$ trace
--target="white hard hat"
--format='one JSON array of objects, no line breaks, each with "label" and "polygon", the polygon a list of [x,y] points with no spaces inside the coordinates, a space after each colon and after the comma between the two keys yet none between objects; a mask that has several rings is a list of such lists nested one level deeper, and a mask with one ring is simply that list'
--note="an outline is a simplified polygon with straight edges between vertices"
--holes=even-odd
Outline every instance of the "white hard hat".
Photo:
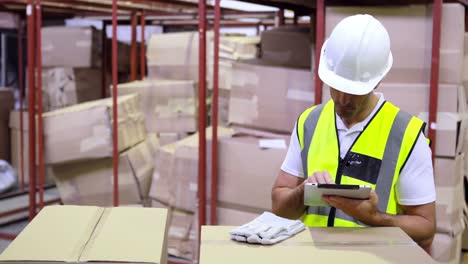
[{"label": "white hard hat", "polygon": [[393,58],[390,49],[390,41],[388,33],[382,24],[371,15],[355,15],[343,19],[333,30],[330,36],[325,42],[322,47],[318,73],[321,80],[332,88],[349,94],[362,95],[370,93],[385,76],[391,68],[393,62]]}]

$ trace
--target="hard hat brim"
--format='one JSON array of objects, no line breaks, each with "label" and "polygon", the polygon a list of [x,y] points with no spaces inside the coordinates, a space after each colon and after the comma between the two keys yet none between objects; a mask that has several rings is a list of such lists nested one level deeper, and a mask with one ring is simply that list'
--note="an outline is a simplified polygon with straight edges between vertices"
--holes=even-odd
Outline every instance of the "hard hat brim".
[{"label": "hard hat brim", "polygon": [[371,79],[366,82],[356,81],[350,80],[337,75],[331,70],[328,67],[324,53],[327,41],[326,40],[322,47],[320,57],[318,73],[320,79],[326,84],[332,88],[348,94],[359,95],[364,95],[370,93],[386,75],[392,67],[393,61],[393,57],[391,51],[389,54],[387,63],[386,67],[381,74]]}]

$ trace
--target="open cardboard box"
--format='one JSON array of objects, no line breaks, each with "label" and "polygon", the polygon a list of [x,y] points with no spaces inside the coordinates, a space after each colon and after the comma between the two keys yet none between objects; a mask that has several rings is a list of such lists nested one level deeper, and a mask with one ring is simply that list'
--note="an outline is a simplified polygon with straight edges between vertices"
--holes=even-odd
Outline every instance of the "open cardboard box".
[{"label": "open cardboard box", "polygon": [[106,208],[87,206],[50,206],[44,208],[36,217],[18,236],[0,256],[0,263],[4,264],[9,263],[83,263],[87,262],[102,263],[146,263],[155,264],[166,263],[167,210],[154,208],[138,208],[126,207]]}]

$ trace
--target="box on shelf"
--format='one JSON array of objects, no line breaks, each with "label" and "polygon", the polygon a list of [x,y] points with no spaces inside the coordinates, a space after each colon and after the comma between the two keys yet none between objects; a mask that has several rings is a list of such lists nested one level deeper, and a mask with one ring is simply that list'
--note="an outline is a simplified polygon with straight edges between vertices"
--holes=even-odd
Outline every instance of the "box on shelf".
[{"label": "box on shelf", "polygon": [[[51,166],[60,195],[64,204],[85,205],[112,206],[113,202],[113,163],[112,158],[104,158],[95,160]],[[123,204],[129,204],[142,203],[147,197],[151,183],[151,178],[154,168],[154,151],[151,146],[149,140],[147,140],[124,152],[119,155],[119,202]]]},{"label": "box on shelf", "polygon": [[13,110],[15,102],[14,99],[13,89],[0,87],[0,159],[8,161],[6,162],[11,162],[10,143],[10,134],[9,125],[10,111]]},{"label": "box on shelf", "polygon": [[[393,58],[393,66],[383,83],[429,83],[430,79],[431,53],[431,48],[433,19],[432,20],[433,9],[432,5],[407,5],[409,6],[379,7],[326,7],[325,35],[329,36],[333,28],[345,17],[357,14],[369,14],[374,16],[382,23],[389,33]],[[463,48],[465,7],[457,3],[449,3],[442,6],[440,53],[439,83],[460,84],[462,80]]]},{"label": "box on shelf", "polygon": [[145,124],[147,132],[193,132],[197,130],[197,120],[196,85],[193,81],[175,80],[155,80],[147,79],[143,81],[135,81],[118,85],[118,95],[125,95],[135,93],[139,93],[141,99],[145,116]]},{"label": "box on shelf", "polygon": [[[176,208],[191,212],[195,212],[196,206],[198,183],[198,133],[174,143],[167,145],[161,147],[156,155],[156,169],[153,176],[153,180],[149,196]],[[211,156],[210,152],[211,136],[211,127],[206,129],[207,141],[207,164],[210,164]],[[218,127],[218,135],[219,139],[232,136],[233,132],[231,129]],[[207,166],[207,176],[209,182],[210,176],[210,166]]]},{"label": "box on shelf", "polygon": [[[11,164],[16,171],[18,177],[18,181],[20,182],[22,170],[21,169],[21,134],[23,134],[23,155],[24,177],[24,181],[26,184],[29,183],[29,140],[28,113],[23,111],[23,131],[21,131],[20,118],[20,111],[11,111],[10,114],[10,118],[9,123],[11,139]],[[54,183],[53,172],[50,166],[46,165],[44,168],[44,184],[50,184]],[[38,174],[35,175],[39,178]],[[38,150],[36,145],[37,152]]]},{"label": "box on shelf", "polygon": [[102,49],[102,33],[93,27],[77,27],[55,26],[53,27],[44,27],[41,29],[42,39],[41,52],[42,50],[42,66],[47,67],[84,67],[88,68],[95,67],[101,67]]},{"label": "box on shelf", "polygon": [[32,222],[26,227],[0,256],[0,263],[138,263],[165,264],[167,260],[167,227],[168,217],[166,209],[121,207],[105,208],[90,206],[48,206],[41,210]]},{"label": "box on shelf", "polygon": [[439,263],[455,264],[459,264],[462,256],[462,233],[460,232],[454,236],[442,233],[436,233],[431,247],[431,256]]},{"label": "box on shelf", "polygon": [[229,108],[229,122],[250,127],[278,132],[291,132],[298,117],[304,110],[310,107],[314,104],[314,91],[313,76],[309,70],[279,67],[270,65],[269,63],[259,60],[254,60],[242,63],[234,63],[232,78],[232,85],[230,93]]},{"label": "box on shelf", "polygon": [[14,29],[18,28],[19,22],[19,17],[17,14],[10,12],[0,12],[0,28],[3,29]]},{"label": "box on shelf", "polygon": [[43,111],[45,112],[54,110],[79,103],[95,100],[102,98],[102,74],[101,69],[83,68],[59,67],[53,68],[44,68],[42,74],[43,105]]},{"label": "box on shelf", "polygon": [[[112,98],[102,99],[103,100],[92,101],[64,108],[43,114],[44,130],[44,159],[46,164],[54,164],[101,158],[112,157],[113,150],[112,123]],[[144,140],[146,136],[143,113],[141,106],[141,97],[137,94],[119,96],[117,100],[118,106],[118,148],[119,152],[123,151],[131,147]]]},{"label": "box on shelf", "polygon": [[311,68],[312,55],[315,50],[312,43],[314,35],[311,32],[309,27],[302,27],[284,26],[261,32],[261,58],[275,63],[279,65],[293,67]]},{"label": "box on shelf", "polygon": [[[146,54],[148,66],[148,77],[151,78],[174,79],[179,80],[193,80],[198,82],[198,59],[199,39],[198,32],[183,32],[179,33],[155,34],[150,36]],[[213,34],[212,32],[207,32],[207,39],[210,39]],[[207,54],[211,54],[209,50],[211,46],[209,44]],[[210,67],[209,63],[206,67]]]}]

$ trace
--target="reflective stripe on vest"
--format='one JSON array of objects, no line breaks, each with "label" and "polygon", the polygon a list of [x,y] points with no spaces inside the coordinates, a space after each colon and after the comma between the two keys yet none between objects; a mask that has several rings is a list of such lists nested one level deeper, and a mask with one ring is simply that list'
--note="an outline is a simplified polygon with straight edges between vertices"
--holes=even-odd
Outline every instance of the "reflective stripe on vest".
[{"label": "reflective stripe on vest", "polygon": [[[405,113],[386,101],[369,122],[357,138],[342,161],[340,158],[338,138],[335,119],[334,102],[330,100],[327,104],[306,110],[298,119],[298,135],[301,148],[301,153],[304,175],[310,176],[313,172],[327,170],[335,182],[343,184],[349,184],[370,185],[376,192],[379,198],[378,207],[380,211],[392,214],[397,214],[399,210],[396,200],[394,187],[400,172],[410,153],[424,124],[421,120]],[[362,223],[352,218],[340,210],[329,207],[309,207],[302,220],[309,226],[363,226]]]}]

